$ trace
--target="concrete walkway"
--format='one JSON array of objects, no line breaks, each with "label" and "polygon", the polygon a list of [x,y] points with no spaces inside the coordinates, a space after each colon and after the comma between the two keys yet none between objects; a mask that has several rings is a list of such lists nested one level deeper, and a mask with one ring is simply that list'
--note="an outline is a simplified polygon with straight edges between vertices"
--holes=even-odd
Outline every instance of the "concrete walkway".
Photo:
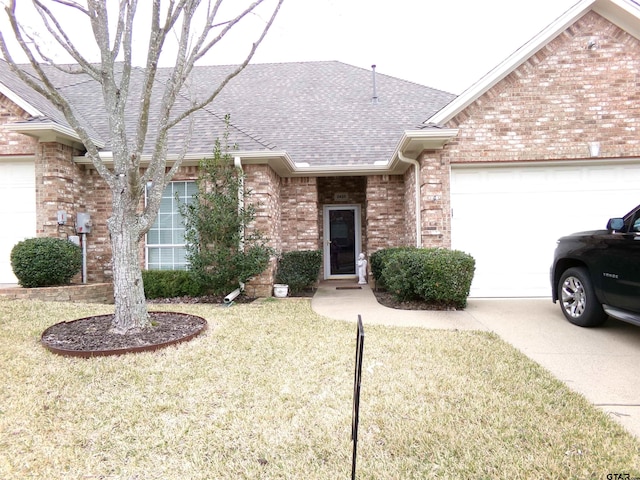
[{"label": "concrete walkway", "polygon": [[550,298],[522,299],[470,299],[465,311],[412,311],[392,309],[379,305],[369,285],[359,286],[352,281],[330,281],[321,283],[311,302],[312,309],[319,314],[330,318],[355,322],[360,314],[365,325],[382,325],[439,329],[480,330],[493,332],[548,370],[571,389],[583,395],[592,403],[606,412],[640,439],[640,328],[611,319],[603,327],[588,329],[575,326],[566,321],[558,305],[552,303]]}]

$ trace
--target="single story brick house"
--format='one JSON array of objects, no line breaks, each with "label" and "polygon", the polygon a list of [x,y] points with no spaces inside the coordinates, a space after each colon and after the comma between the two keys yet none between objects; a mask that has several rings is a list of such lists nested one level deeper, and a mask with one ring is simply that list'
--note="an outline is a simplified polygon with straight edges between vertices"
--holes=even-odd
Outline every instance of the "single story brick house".
[{"label": "single story brick house", "polygon": [[[355,277],[355,261],[360,252],[368,255],[384,247],[403,245],[452,248],[469,252],[478,261],[471,296],[550,296],[548,273],[556,238],[571,231],[602,228],[610,216],[621,216],[640,202],[640,6],[629,0],[582,0],[459,96],[337,62],[315,62],[249,65],[208,108],[196,114],[197,132],[184,165],[168,189],[156,224],[147,235],[140,261],[148,268],[185,268],[185,260],[175,194],[187,196],[193,191],[198,160],[212,152],[214,141],[224,133],[224,114],[231,114],[230,143],[236,144],[235,162],[247,175],[246,183],[259,205],[257,224],[278,251],[322,249],[324,253],[323,279]],[[4,63],[0,63],[0,208],[7,223],[0,233],[0,283],[14,282],[8,255],[15,242],[30,236],[71,236],[78,213],[89,213],[93,226],[87,237],[87,278],[89,282],[109,281],[111,256],[106,223],[110,207],[109,190],[85,156],[79,139],[53,107],[15,79]],[[97,103],[99,92],[91,81],[58,73],[55,78],[61,92],[72,100],[108,160],[110,153],[105,119]],[[203,66],[196,69],[191,85],[196,91],[224,75],[231,67]],[[254,293],[269,296],[274,275],[272,269],[250,283]],[[184,136],[178,129],[171,140],[170,154],[179,150]],[[57,222],[60,210],[67,214],[67,224]]]}]

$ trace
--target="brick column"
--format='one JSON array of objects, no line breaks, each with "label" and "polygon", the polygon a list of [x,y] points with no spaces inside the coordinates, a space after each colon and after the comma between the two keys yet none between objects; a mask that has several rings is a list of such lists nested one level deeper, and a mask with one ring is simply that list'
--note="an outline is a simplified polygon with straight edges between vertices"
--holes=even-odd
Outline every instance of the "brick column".
[{"label": "brick column", "polygon": [[424,154],[420,160],[420,197],[422,246],[426,248],[439,247],[450,248],[451,244],[450,197],[450,184],[449,165],[444,165],[440,155],[433,152],[429,152]]},{"label": "brick column", "polygon": [[[81,195],[82,181],[82,173],[80,169],[73,161],[73,157],[77,152],[72,148],[57,142],[39,143],[35,162],[36,184],[37,226],[37,236],[65,238],[71,235],[75,235],[75,216]],[[67,225],[58,225],[56,213],[60,210],[67,211]]]},{"label": "brick column", "polygon": [[[282,209],[280,188],[281,178],[267,165],[245,165],[244,170],[246,175],[245,188],[251,191],[249,201],[256,206],[256,216],[254,224],[249,227],[259,230],[269,241],[270,246],[278,252],[281,248],[281,241],[282,237],[281,220]],[[267,270],[250,281],[246,286],[246,291],[250,296],[263,297],[271,296],[277,259],[273,257]]]},{"label": "brick column", "polygon": [[407,217],[405,207],[405,179],[399,175],[376,175],[367,177],[366,192],[366,236],[367,240],[366,249],[367,256],[383,248],[408,245],[407,240],[407,226],[411,223],[411,219]]}]

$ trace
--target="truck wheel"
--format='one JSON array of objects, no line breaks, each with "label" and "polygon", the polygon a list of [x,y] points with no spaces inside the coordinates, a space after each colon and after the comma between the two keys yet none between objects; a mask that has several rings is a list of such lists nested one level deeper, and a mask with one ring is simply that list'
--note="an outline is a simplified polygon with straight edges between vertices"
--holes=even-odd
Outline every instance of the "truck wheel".
[{"label": "truck wheel", "polygon": [[560,293],[560,306],[565,317],[573,324],[584,327],[594,327],[602,324],[606,321],[607,316],[597,298],[588,273],[586,269],[581,267],[574,267],[566,270],[559,279],[558,290]]}]

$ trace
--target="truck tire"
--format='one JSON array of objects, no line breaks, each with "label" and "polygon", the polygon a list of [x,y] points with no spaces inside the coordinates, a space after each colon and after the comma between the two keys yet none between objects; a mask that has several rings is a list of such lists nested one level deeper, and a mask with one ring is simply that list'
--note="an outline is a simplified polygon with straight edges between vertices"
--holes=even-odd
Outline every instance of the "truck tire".
[{"label": "truck tire", "polygon": [[586,268],[580,267],[573,267],[568,269],[561,275],[558,286],[560,305],[563,314],[571,323],[583,327],[595,327],[603,324],[608,318],[596,296],[590,277]]}]

